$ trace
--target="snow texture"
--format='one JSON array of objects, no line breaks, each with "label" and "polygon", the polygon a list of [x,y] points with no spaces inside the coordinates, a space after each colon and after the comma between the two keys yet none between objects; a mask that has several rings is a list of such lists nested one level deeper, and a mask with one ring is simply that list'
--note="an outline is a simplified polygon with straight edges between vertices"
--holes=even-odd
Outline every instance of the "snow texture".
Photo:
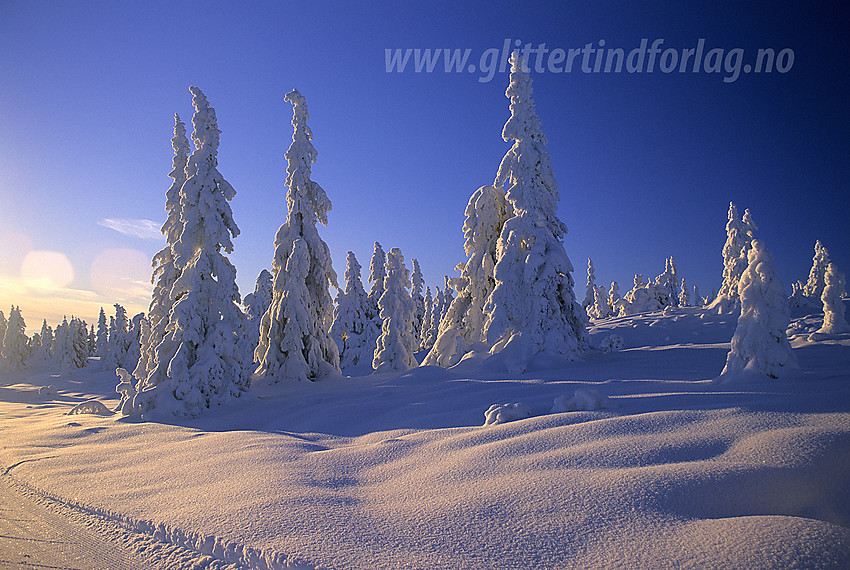
[{"label": "snow texture", "polygon": [[605,395],[594,389],[580,389],[575,391],[572,396],[563,395],[555,398],[551,413],[558,413],[578,411],[609,410],[615,407],[613,401]]}]

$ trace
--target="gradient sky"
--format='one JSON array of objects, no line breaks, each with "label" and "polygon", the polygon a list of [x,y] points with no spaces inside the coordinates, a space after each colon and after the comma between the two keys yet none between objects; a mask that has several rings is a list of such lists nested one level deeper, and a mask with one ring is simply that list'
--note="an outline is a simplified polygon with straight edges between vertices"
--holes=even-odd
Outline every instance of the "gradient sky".
[{"label": "gradient sky", "polygon": [[573,262],[579,293],[583,294],[587,257],[594,259],[599,284],[617,280],[625,293],[637,272],[651,278],[663,271],[665,257],[675,255],[680,274],[706,294],[720,283],[728,201],[750,209],[785,284],[808,276],[815,239],[821,239],[842,271],[850,271],[848,180],[850,176],[850,64],[847,34],[850,10],[837,4],[655,2],[625,7],[616,3],[540,2],[487,3],[423,2],[49,2],[0,0],[0,310],[20,304],[30,329],[72,313],[95,323],[98,308],[119,301],[132,313],[147,309],[151,257],[164,243],[155,232],[165,219],[164,194],[170,183],[173,113],[179,113],[191,132],[191,85],[200,86],[217,112],[221,137],[218,168],[238,192],[231,205],[241,231],[232,256],[242,294],[250,293],[259,270],[270,266],[275,232],[285,218],[285,151],[291,140],[291,107],[282,96],[296,86],[307,99],[318,157],[312,175],[333,201],[328,227],[320,227],[341,281],[348,249],[355,252],[366,274],[374,240],[419,259],[429,285],[439,284],[464,259],[461,228],[466,201],[477,187],[491,183],[508,145],[500,137],[508,112],[506,72],[481,83],[481,73],[421,72],[386,73],[385,48],[471,48],[470,64],[508,39],[565,50],[584,46],[635,49],[643,38],[664,40],[663,48],[689,49],[704,37],[706,48],[744,49],[743,62],[752,62],[758,48],[793,49],[795,62],[787,73],[743,74],[732,83],[728,73],[581,73],[578,63],[571,73],[533,73],[535,98],[561,194],[559,215],[570,229],[564,244]]}]

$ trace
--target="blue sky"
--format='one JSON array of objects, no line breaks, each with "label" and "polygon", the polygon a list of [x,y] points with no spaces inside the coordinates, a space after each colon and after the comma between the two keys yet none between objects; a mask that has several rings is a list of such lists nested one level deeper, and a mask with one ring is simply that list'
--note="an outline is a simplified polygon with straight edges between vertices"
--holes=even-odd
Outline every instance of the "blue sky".
[{"label": "blue sky", "polygon": [[439,62],[434,72],[386,72],[385,49],[469,49],[471,64],[507,39],[566,50],[584,46],[635,49],[644,37],[680,52],[705,39],[705,50],[743,48],[742,62],[753,62],[757,49],[793,50],[793,65],[784,73],[742,74],[733,82],[727,72],[582,73],[578,62],[570,73],[533,73],[536,100],[561,195],[559,215],[570,229],[564,244],[574,264],[578,288],[583,291],[587,257],[593,258],[600,284],[616,280],[626,292],[636,272],[651,278],[663,271],[666,256],[676,257],[680,273],[706,294],[720,283],[728,201],[750,210],[786,284],[807,277],[815,239],[821,239],[842,271],[850,271],[848,180],[850,176],[850,68],[845,30],[849,9],[827,4],[656,2],[626,7],[613,3],[300,2],[238,3],[4,2],[0,2],[0,236],[0,310],[19,304],[31,328],[68,312],[94,322],[97,307],[119,301],[132,310],[144,310],[150,258],[162,243],[120,220],[164,221],[164,194],[170,183],[173,113],[179,113],[191,131],[191,84],[201,87],[217,112],[221,135],[220,170],[238,192],[231,206],[241,231],[232,256],[242,294],[250,292],[258,272],[271,264],[274,234],[285,218],[285,151],[291,139],[291,107],[282,97],[295,86],[307,97],[318,158],[312,174],[334,203],[327,227],[320,228],[341,280],[348,249],[367,267],[374,240],[419,259],[429,285],[438,284],[463,259],[461,224],[466,203],[473,190],[492,181],[508,145],[500,137],[508,113],[507,73],[482,83],[481,72],[446,73]]}]

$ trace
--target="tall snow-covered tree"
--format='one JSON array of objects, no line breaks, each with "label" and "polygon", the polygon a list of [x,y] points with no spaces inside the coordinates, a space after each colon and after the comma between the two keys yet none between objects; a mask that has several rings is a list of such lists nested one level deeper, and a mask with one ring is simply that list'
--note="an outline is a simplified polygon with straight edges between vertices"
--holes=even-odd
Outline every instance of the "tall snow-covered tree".
[{"label": "tall snow-covered tree", "polygon": [[414,304],[414,334],[418,339],[421,335],[424,315],[425,311],[424,300],[422,293],[425,283],[419,263],[415,257],[410,260],[412,265],[411,280],[411,294]]},{"label": "tall snow-covered tree", "polygon": [[845,279],[843,274],[839,271],[834,263],[829,263],[824,274],[824,287],[821,298],[823,304],[824,316],[822,327],[817,332],[824,334],[838,334],[850,332],[850,327],[845,316],[845,306],[843,300],[845,293]]},{"label": "tall snow-covered tree", "polygon": [[739,279],[739,297],[741,305],[741,314],[731,342],[731,349],[727,356],[727,362],[718,380],[722,381],[734,379],[742,374],[749,375],[766,375],[772,378],[777,378],[797,368],[796,360],[786,334],[789,316],[784,289],[775,269],[772,256],[761,240],[752,240],[748,255],[748,266]]},{"label": "tall snow-covered tree", "polygon": [[622,301],[619,291],[619,287],[618,282],[614,281],[611,284],[608,296],[608,303],[611,309],[611,314],[615,316],[619,315]]},{"label": "tall snow-covered tree", "polygon": [[586,329],[586,313],[576,300],[574,292],[573,268],[562,243],[568,227],[557,217],[558,187],[551,169],[551,162],[532,96],[531,79],[518,52],[514,51],[509,85],[505,95],[510,98],[511,115],[504,127],[502,135],[505,141],[514,141],[501,163],[493,186],[507,187],[506,198],[512,209],[512,217],[505,222],[497,245],[496,284],[485,308],[487,315],[485,334],[493,354],[505,352],[507,367],[514,371],[524,371],[533,355],[544,352],[574,358],[588,348],[589,339]]},{"label": "tall snow-covered tree", "polygon": [[104,309],[101,306],[98,320],[96,341],[95,356],[98,356],[103,361],[108,353],[109,341],[109,329]]},{"label": "tall snow-covered tree", "polygon": [[804,287],[803,291],[806,296],[816,299],[820,299],[825,286],[825,275],[830,262],[830,257],[828,251],[818,239],[814,247],[814,252],[813,262],[808,279]]},{"label": "tall snow-covered tree", "polygon": [[587,276],[585,297],[582,303],[582,307],[586,309],[593,304],[596,292],[595,277],[595,269],[592,260],[588,257],[587,270]]},{"label": "tall snow-covered tree", "polygon": [[148,416],[167,415],[196,417],[206,410],[238,396],[248,388],[250,377],[250,348],[244,327],[244,316],[239,308],[240,296],[235,280],[236,269],[224,254],[233,252],[232,238],[239,234],[229,203],[236,192],[218,171],[217,152],[220,140],[215,111],[199,88],[190,86],[195,110],[192,122],[195,150],[189,158],[186,171],[187,178],[180,193],[181,228],[179,238],[174,245],[175,264],[183,269],[171,289],[174,301],[164,339],[157,346],[154,361],[157,365],[140,385],[132,406]]},{"label": "tall snow-covered tree", "polygon": [[264,268],[259,274],[255,282],[255,288],[253,292],[244,296],[243,301],[243,305],[245,309],[246,321],[246,331],[251,342],[252,350],[252,355],[259,343],[260,335],[260,324],[263,316],[271,305],[273,297],[273,278],[271,273]]},{"label": "tall snow-covered tree", "polygon": [[85,345],[85,333],[81,330],[85,328],[85,324],[72,315],[70,322],[67,317],[63,317],[63,322],[56,326],[53,356],[54,360],[64,369],[81,368],[87,366],[87,359]]},{"label": "tall snow-covered tree", "polygon": [[[287,219],[277,232],[272,270],[273,276],[273,300],[260,325],[260,341],[255,352],[255,359],[258,363],[257,373],[277,381],[284,379],[312,380],[340,370],[338,349],[329,332],[333,316],[333,303],[328,286],[338,289],[336,274],[333,269],[329,249],[317,232],[317,221],[327,226],[327,214],[333,206],[322,187],[311,179],[311,169],[318,156],[312,142],[313,134],[306,122],[309,116],[306,99],[295,89],[283,98],[293,105],[293,129],[292,142],[285,155],[287,162]],[[297,255],[298,259],[290,263],[290,255]],[[304,303],[296,307],[292,303]]]},{"label": "tall snow-covered tree", "polygon": [[[181,271],[174,248],[182,233],[183,223],[181,216],[181,190],[187,178],[187,167],[190,147],[186,134],[185,124],[180,120],[179,115],[175,114],[174,121],[173,136],[171,140],[173,150],[172,169],[168,175],[173,181],[166,192],[165,209],[168,215],[160,231],[166,236],[166,244],[152,259],[153,270],[151,280],[154,285],[147,318],[149,325],[140,339],[140,357],[135,369],[128,368],[138,380],[144,380],[158,368],[156,382],[166,375],[167,362],[157,363],[157,347],[165,337],[171,309],[175,301],[173,287]],[[169,355],[170,351],[164,351],[161,356]]]},{"label": "tall snow-covered tree", "polygon": [[678,305],[681,307],[687,307],[691,306],[690,299],[690,290],[688,286],[685,278],[682,278],[678,298]]},{"label": "tall snow-covered tree", "polygon": [[370,313],[372,318],[374,318],[379,329],[381,325],[381,320],[378,314],[378,301],[384,290],[384,286],[386,259],[386,255],[380,243],[376,241],[374,244],[373,254],[370,261],[370,272],[367,280],[371,284],[368,296],[372,306]]},{"label": "tall snow-covered tree", "polygon": [[463,229],[465,239],[464,250],[469,259],[460,265],[461,275],[458,288],[458,296],[454,298],[446,312],[447,317],[440,324],[434,345],[422,364],[448,367],[457,363],[465,354],[485,341],[484,330],[486,317],[484,307],[495,286],[494,271],[498,238],[509,213],[504,190],[493,186],[482,186],[471,195],[466,208]]},{"label": "tall snow-covered tree", "polygon": [[33,355],[33,359],[40,361],[48,360],[51,356],[51,352],[54,340],[53,331],[51,327],[47,323],[44,318],[39,336],[40,338],[40,343]]},{"label": "tall snow-covered tree", "polygon": [[379,331],[375,326],[374,320],[368,317],[369,300],[361,281],[361,267],[354,253],[349,251],[347,255],[347,263],[345,275],[345,290],[338,293],[336,305],[334,309],[334,318],[330,332],[339,349],[341,370],[345,372],[356,368],[363,369],[367,363],[370,371]]},{"label": "tall snow-covered tree", "polygon": [[720,290],[709,306],[710,309],[714,309],[720,312],[734,312],[740,304],[738,296],[738,283],[748,264],[748,255],[755,232],[758,228],[752,220],[749,210],[745,210],[743,218],[739,215],[737,206],[730,202],[727,226],[726,224],[727,238],[723,250],[724,265],[723,280]]},{"label": "tall snow-covered tree", "polygon": [[408,290],[410,286],[409,272],[405,266],[402,252],[397,248],[392,248],[387,255],[384,290],[379,300],[379,314],[382,321],[382,328],[374,354],[372,367],[377,372],[390,372],[407,370],[417,365],[414,355],[416,345],[412,324],[414,309],[413,301]]},{"label": "tall snow-covered tree", "polygon": [[3,354],[5,361],[15,367],[19,367],[24,366],[29,355],[27,347],[26,325],[20,311],[20,307],[12,305],[10,311],[6,329],[3,340]]},{"label": "tall snow-covered tree", "polygon": [[431,324],[433,317],[433,299],[431,293],[430,287],[426,286],[425,296],[424,300],[425,310],[422,327],[419,340],[419,350],[430,350],[433,346],[433,342],[428,343],[431,330]]}]

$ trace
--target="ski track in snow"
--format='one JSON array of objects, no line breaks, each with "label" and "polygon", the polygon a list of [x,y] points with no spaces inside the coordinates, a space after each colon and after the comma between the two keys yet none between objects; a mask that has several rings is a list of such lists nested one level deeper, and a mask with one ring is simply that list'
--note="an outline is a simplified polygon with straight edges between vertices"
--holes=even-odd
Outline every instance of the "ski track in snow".
[{"label": "ski track in snow", "polygon": [[[14,478],[8,473],[22,461],[5,469],[2,485],[26,499],[20,503],[26,508],[26,500],[41,506],[51,514],[52,530],[60,536],[72,535],[87,554],[79,561],[86,570],[98,568],[125,569],[143,568],[170,570],[233,570],[246,569],[268,570],[291,569],[315,570],[315,567],[301,561],[289,560],[282,554],[248,547],[216,537],[186,531],[151,521],[138,521],[126,515],[92,507],[30,486]],[[102,547],[96,541],[81,535],[76,527],[83,527],[95,535],[113,543],[117,552]],[[0,565],[16,563],[0,553]],[[21,560],[20,567],[42,566],[43,565]],[[135,555],[139,560],[125,560],[127,553]],[[68,562],[63,560],[63,570]],[[70,569],[78,566],[66,566]]]}]

